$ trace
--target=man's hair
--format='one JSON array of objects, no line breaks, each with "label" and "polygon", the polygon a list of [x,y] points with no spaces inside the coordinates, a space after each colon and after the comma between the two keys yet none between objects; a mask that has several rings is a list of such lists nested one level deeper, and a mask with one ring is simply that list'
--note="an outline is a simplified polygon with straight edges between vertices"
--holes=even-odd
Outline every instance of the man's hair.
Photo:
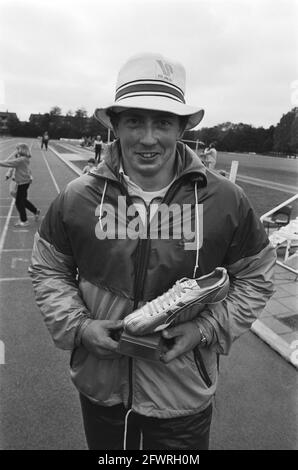
[{"label": "man's hair", "polygon": [[[110,119],[112,125],[114,130],[118,125],[120,115],[121,114],[109,109],[106,112],[106,113]],[[189,117],[190,116],[178,116],[180,124],[180,126],[184,133]]]}]

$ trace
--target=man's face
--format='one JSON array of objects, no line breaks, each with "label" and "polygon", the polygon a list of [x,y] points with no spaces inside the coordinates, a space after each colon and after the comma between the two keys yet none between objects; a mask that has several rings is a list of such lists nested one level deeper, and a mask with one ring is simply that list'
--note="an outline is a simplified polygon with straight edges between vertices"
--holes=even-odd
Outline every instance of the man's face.
[{"label": "man's face", "polygon": [[136,175],[144,178],[149,177],[153,177],[158,174],[160,179],[164,174],[166,180],[168,176],[173,173],[176,147],[176,142],[181,136],[181,131],[179,117],[173,114],[157,111],[134,109],[122,111],[119,115],[119,121],[115,131],[120,140],[125,171],[132,177]]}]

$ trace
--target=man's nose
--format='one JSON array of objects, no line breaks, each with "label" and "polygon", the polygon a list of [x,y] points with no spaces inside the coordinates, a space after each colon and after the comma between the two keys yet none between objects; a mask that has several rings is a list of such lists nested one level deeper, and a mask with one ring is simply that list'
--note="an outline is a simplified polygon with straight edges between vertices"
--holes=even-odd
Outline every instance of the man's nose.
[{"label": "man's nose", "polygon": [[150,123],[146,123],[143,128],[142,130],[142,134],[140,142],[144,145],[148,146],[156,144],[157,140],[155,134],[154,126]]}]

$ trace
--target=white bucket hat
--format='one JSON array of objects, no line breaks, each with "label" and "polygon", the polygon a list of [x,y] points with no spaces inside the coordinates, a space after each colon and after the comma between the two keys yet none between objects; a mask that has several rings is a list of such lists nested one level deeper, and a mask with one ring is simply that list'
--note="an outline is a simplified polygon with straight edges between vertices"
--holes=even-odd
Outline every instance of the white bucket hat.
[{"label": "white bucket hat", "polygon": [[116,87],[115,101],[110,105],[104,108],[96,108],[94,115],[99,121],[107,127],[112,128],[112,125],[106,112],[109,110],[119,112],[129,108],[145,109],[169,112],[179,116],[188,116],[189,118],[185,129],[192,129],[201,121],[204,115],[204,110],[186,105],[184,96],[186,75],[184,67],[179,63],[173,61],[159,54],[149,53],[134,56],[127,61],[122,67],[119,72]]}]

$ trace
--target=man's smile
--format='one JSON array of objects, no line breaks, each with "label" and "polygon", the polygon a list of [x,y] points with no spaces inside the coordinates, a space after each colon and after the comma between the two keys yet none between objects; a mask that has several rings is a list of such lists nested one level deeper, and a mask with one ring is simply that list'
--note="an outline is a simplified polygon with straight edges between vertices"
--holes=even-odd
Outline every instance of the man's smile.
[{"label": "man's smile", "polygon": [[157,152],[137,152],[137,155],[141,156],[141,158],[148,159],[148,160],[152,159],[160,154]]}]

